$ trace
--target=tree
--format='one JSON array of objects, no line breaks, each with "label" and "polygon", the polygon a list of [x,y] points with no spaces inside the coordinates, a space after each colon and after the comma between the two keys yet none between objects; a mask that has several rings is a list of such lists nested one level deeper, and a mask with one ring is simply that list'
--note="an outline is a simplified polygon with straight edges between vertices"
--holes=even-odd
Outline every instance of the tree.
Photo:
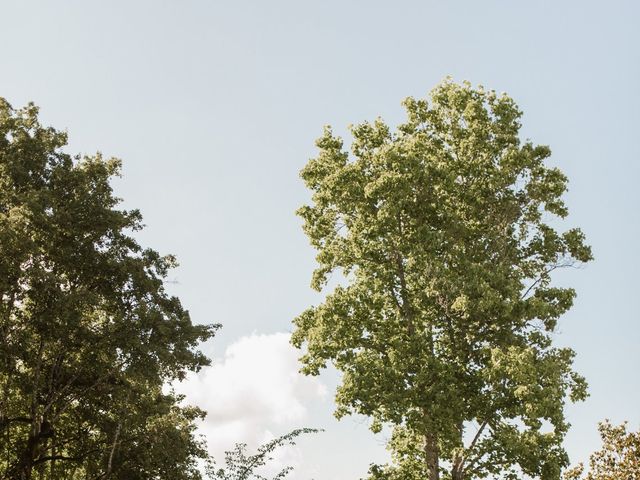
[{"label": "tree", "polygon": [[[260,469],[273,460],[273,453],[279,448],[288,445],[295,445],[297,437],[302,434],[319,432],[319,429],[305,428],[299,428],[265,443],[258,448],[256,454],[247,454],[247,445],[243,443],[236,444],[233,450],[225,452],[225,467],[217,467],[213,464],[209,465],[208,472],[212,480],[269,480],[265,476],[260,473]],[[290,466],[286,466],[274,475],[270,480],[283,480],[294,468]]]},{"label": "tree", "polygon": [[351,154],[343,148],[343,141],[327,127],[316,143],[320,153],[305,166],[300,175],[312,193],[312,203],[299,209],[305,232],[318,252],[312,287],[320,291],[333,271],[343,278],[319,306],[309,308],[294,320],[293,345],[307,348],[301,359],[304,373],[315,375],[330,361],[344,374],[336,395],[338,417],[355,412],[372,417],[372,429],[377,432],[384,423],[394,427],[389,444],[395,463],[371,468],[371,478],[418,479],[520,478],[521,474],[556,480],[568,460],[561,443],[568,428],[563,412],[564,401],[586,398],[586,381],[572,370],[573,350],[551,345],[558,318],[572,306],[575,290],[551,286],[551,273],[556,269],[591,260],[592,255],[579,228],[560,233],[546,220],[568,215],[562,197],[568,179],[557,169],[544,165],[550,148],[519,140],[521,111],[508,96],[446,80],[431,92],[431,101],[409,98],[404,103],[408,118],[394,133],[381,119],[352,127]]},{"label": "tree", "polygon": [[130,234],[142,228],[140,212],[117,209],[119,199],[113,195],[109,180],[120,172],[120,161],[97,156],[74,158],[63,152],[67,135],[39,124],[35,105],[17,111],[0,98],[0,439],[0,477],[8,479],[190,479],[201,478],[195,463],[206,455],[202,442],[194,436],[194,421],[204,413],[195,408],[177,406],[180,398],[162,390],[164,384],[208,364],[208,360],[196,347],[214,334],[215,325],[194,325],[178,299],[167,294],[163,286],[168,270],[176,265],[173,256],[162,256],[152,249],[143,249]]},{"label": "tree", "polygon": [[640,478],[640,432],[628,432],[626,422],[617,426],[612,425],[608,420],[599,424],[598,428],[603,444],[602,449],[590,455],[590,470],[587,475],[583,477],[584,468],[582,464],[566,473],[565,480],[578,480],[582,478],[586,480],[632,480]]}]

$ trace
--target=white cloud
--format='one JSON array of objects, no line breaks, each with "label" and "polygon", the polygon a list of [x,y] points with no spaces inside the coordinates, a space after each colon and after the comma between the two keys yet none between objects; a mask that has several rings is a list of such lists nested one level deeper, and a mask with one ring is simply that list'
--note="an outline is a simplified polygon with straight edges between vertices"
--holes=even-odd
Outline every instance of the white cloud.
[{"label": "white cloud", "polygon": [[[223,358],[213,362],[212,366],[204,368],[197,374],[192,374],[182,383],[175,385],[176,391],[186,396],[186,403],[199,406],[208,413],[199,431],[206,436],[210,451],[216,459],[222,460],[224,451],[232,448],[235,443],[246,443],[252,448],[294,428],[307,425],[308,419],[307,404],[325,395],[326,389],[317,377],[306,377],[299,373],[298,357],[301,353],[290,345],[288,332],[243,337],[228,347]],[[301,462],[300,451],[294,447],[288,447],[275,454],[273,468],[289,465],[295,466]]]}]

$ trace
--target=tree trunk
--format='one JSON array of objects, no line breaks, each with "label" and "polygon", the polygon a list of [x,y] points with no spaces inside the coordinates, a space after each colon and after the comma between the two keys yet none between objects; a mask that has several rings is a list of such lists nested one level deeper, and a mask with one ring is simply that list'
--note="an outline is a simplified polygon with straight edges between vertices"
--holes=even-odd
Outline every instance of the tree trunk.
[{"label": "tree trunk", "polygon": [[[35,462],[38,457],[42,452],[42,441],[45,436],[49,434],[49,430],[48,422],[44,421],[40,418],[32,421],[30,432],[24,446],[18,454],[18,458],[8,470],[7,477],[10,480],[30,480]],[[47,426],[43,433],[43,424]]]},{"label": "tree trunk", "polygon": [[428,480],[439,480],[439,452],[436,435],[430,434],[426,434],[425,437],[424,451],[426,464],[428,473]]},{"label": "tree trunk", "polygon": [[[464,480],[465,455],[464,451],[458,451],[454,456],[452,460],[451,475],[451,480]],[[464,444],[463,438],[464,432],[464,424],[461,420],[458,424],[459,440],[461,446],[465,445]],[[477,436],[472,443],[475,444]]]},{"label": "tree trunk", "polygon": [[464,480],[464,472],[462,467],[461,462],[456,461],[453,467],[451,472],[451,476],[452,480]]},{"label": "tree trunk", "polygon": [[36,452],[39,440],[37,436],[30,435],[28,439],[25,447],[17,460],[8,472],[7,478],[11,480],[30,480],[32,475],[33,465],[35,453]]}]

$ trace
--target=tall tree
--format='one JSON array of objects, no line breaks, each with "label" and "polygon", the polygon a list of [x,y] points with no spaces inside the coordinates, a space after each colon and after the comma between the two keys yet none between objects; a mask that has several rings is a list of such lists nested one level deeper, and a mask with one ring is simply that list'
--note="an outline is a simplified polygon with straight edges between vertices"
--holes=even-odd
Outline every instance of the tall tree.
[{"label": "tall tree", "polygon": [[561,443],[568,428],[562,409],[567,398],[578,401],[586,396],[585,380],[572,371],[573,350],[552,346],[552,337],[558,318],[572,306],[575,290],[551,286],[552,270],[591,260],[591,252],[578,228],[559,233],[548,219],[568,215],[562,197],[568,179],[557,169],[544,165],[550,148],[519,140],[521,111],[508,96],[446,80],[432,91],[430,100],[408,98],[404,103],[408,119],[394,133],[382,120],[353,126],[350,153],[343,148],[343,141],[327,127],[317,142],[319,153],[300,173],[313,195],[311,204],[298,209],[307,235],[318,252],[312,287],[321,291],[332,271],[343,275],[344,281],[326,296],[325,301],[296,317],[292,343],[307,350],[301,358],[304,373],[315,375],[330,361],[344,374],[336,393],[337,417],[354,412],[372,417],[373,431],[391,423],[394,432],[389,444],[394,460],[392,465],[371,467],[371,478],[422,479],[520,478],[521,473],[548,480],[557,479],[568,460]]},{"label": "tall tree", "polygon": [[0,439],[0,478],[18,480],[39,479],[194,479],[200,477],[195,462],[206,455],[203,446],[194,435],[194,420],[203,415],[198,409],[178,407],[179,398],[162,390],[163,384],[209,363],[196,346],[213,335],[215,326],[194,325],[178,299],[167,294],[162,284],[169,269],[175,265],[175,259],[141,247],[131,235],[142,227],[140,212],[117,209],[119,199],[113,195],[109,180],[120,171],[120,161],[96,156],[75,159],[64,152],[66,134],[40,125],[34,105],[16,111],[4,100],[0,98]]}]

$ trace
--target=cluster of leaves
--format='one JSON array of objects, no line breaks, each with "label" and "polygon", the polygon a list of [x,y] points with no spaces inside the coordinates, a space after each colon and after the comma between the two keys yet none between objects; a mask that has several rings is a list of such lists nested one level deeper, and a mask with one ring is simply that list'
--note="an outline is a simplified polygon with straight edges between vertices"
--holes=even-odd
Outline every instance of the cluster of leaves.
[{"label": "cluster of leaves", "polygon": [[583,477],[585,467],[581,464],[565,473],[565,480],[634,480],[640,478],[640,432],[628,432],[626,423],[617,426],[611,425],[608,420],[599,424],[599,430],[603,445],[601,449],[591,455],[589,463],[589,472]]},{"label": "cluster of leaves", "polygon": [[302,434],[318,432],[320,430],[309,428],[296,429],[284,435],[274,439],[260,446],[255,454],[247,454],[247,445],[243,443],[237,444],[233,450],[225,452],[225,467],[219,467],[214,464],[208,466],[207,471],[212,480],[281,480],[285,478],[292,469],[291,465],[283,468],[273,476],[268,478],[261,473],[261,469],[274,460],[273,454],[278,448],[289,445],[295,445],[296,438]]},{"label": "cluster of leaves", "polygon": [[194,421],[204,415],[199,409],[178,406],[179,397],[162,391],[162,385],[208,364],[208,360],[196,347],[214,334],[215,326],[193,324],[177,298],[169,296],[162,285],[169,269],[175,265],[175,259],[141,247],[130,234],[142,228],[140,212],[117,209],[119,199],[113,196],[109,180],[120,172],[120,161],[96,156],[73,159],[62,150],[66,142],[66,134],[40,125],[34,105],[17,111],[0,98],[0,439],[0,478],[14,479],[97,478],[147,479],[151,478],[198,479],[197,459],[207,456],[203,445],[194,435]]},{"label": "cluster of leaves", "polygon": [[380,119],[353,126],[350,152],[343,148],[343,141],[328,128],[317,142],[319,153],[300,173],[312,194],[312,203],[299,209],[307,236],[318,252],[312,287],[321,291],[330,273],[341,272],[345,281],[326,296],[325,301],[296,317],[292,343],[307,350],[302,358],[304,373],[316,375],[330,360],[344,375],[337,392],[337,416],[354,413],[372,416],[374,431],[386,423],[395,427],[390,446],[395,464],[372,469],[372,478],[485,478],[518,478],[522,474],[556,480],[568,460],[561,444],[568,427],[562,410],[566,399],[581,400],[587,395],[584,379],[572,370],[573,351],[554,347],[551,340],[558,318],[572,306],[575,291],[550,285],[552,270],[591,260],[591,253],[579,228],[560,233],[547,220],[549,216],[564,217],[569,213],[561,198],[568,180],[558,169],[544,165],[550,148],[519,140],[521,112],[510,97],[448,80],[433,89],[430,100],[406,99],[407,121],[394,132]]}]

